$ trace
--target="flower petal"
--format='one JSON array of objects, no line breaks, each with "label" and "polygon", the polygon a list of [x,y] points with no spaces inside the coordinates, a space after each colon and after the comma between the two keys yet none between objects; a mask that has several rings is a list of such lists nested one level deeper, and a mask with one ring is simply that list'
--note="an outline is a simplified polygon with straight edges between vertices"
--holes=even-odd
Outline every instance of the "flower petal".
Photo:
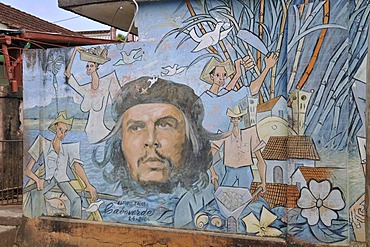
[{"label": "flower petal", "polygon": [[335,210],[340,210],[344,208],[345,207],[345,203],[343,199],[341,191],[338,189],[333,189],[325,199],[324,198],[323,205],[326,207]]},{"label": "flower petal", "polygon": [[267,227],[264,235],[267,236],[280,236],[282,233],[283,232],[279,230],[279,229],[271,227]]},{"label": "flower petal", "polygon": [[266,227],[268,226],[277,219],[277,216],[264,207],[263,206],[262,211],[260,218],[260,226],[262,227]]},{"label": "flower petal", "polygon": [[331,226],[331,221],[338,218],[338,216],[336,212],[330,209],[323,206],[319,208],[320,217],[321,221],[327,226]]},{"label": "flower petal", "polygon": [[317,199],[323,199],[327,197],[331,189],[331,185],[329,181],[327,180],[323,180],[325,181],[318,182],[315,180],[311,180],[309,183],[309,188],[313,196]]},{"label": "flower petal", "polygon": [[300,197],[297,201],[297,203],[298,207],[303,208],[311,208],[315,206],[316,206],[316,200],[313,196],[311,192],[305,187],[303,188],[302,188]]},{"label": "flower petal", "polygon": [[317,207],[311,207],[313,208],[306,209],[302,209],[301,214],[304,217],[308,220],[308,224],[311,225],[316,225],[318,223],[319,219],[319,211]]},{"label": "flower petal", "polygon": [[254,214],[252,213],[249,214],[243,218],[242,217],[242,221],[246,224],[246,232],[249,233],[257,233],[261,231],[260,226],[260,224],[258,220]]}]

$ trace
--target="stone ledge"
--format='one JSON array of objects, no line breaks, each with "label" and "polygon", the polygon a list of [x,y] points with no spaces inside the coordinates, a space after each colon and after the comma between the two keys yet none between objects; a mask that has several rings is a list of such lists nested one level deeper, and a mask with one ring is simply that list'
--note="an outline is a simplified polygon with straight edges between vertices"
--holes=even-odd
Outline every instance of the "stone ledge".
[{"label": "stone ledge", "polygon": [[[227,247],[231,246],[240,247],[284,247],[288,246],[323,247],[328,247],[333,245],[316,245],[300,241],[289,236],[287,240],[279,238],[246,236],[241,234],[233,234],[203,231],[190,230],[132,225],[104,222],[89,222],[82,220],[66,218],[46,217],[42,217],[34,219],[23,217],[21,226],[18,232],[16,243],[20,246],[28,247],[39,246],[97,246],[102,247],[129,246],[135,247],[148,246],[163,247],[161,246],[191,247],[195,246],[200,247]],[[364,243],[351,243],[347,245],[334,245],[335,247],[346,246],[366,247]]]},{"label": "stone ledge", "polygon": [[191,247],[195,246],[200,247],[218,246],[223,247],[235,246],[246,247],[256,247],[260,246],[269,247],[281,247],[286,246],[284,239],[278,238],[266,238],[249,236],[238,234],[231,234],[166,228],[129,225],[124,224],[101,222],[92,222],[87,223],[86,221],[66,218],[43,217],[32,219],[24,217],[18,234],[16,243],[20,246],[46,246],[97,246],[102,247],[107,246],[111,247],[118,246],[154,246],[158,247],[162,246]]},{"label": "stone ledge", "polygon": [[11,205],[9,206],[0,206],[0,223],[1,225],[12,226],[18,226],[21,224],[22,220],[22,216],[23,214],[21,205]]}]

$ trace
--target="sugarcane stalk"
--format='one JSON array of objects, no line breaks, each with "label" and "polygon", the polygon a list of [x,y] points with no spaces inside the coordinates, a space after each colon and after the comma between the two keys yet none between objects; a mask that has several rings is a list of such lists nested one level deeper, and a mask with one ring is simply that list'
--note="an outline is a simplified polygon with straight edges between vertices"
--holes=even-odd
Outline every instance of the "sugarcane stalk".
[{"label": "sugarcane stalk", "polygon": [[323,97],[323,94],[328,84],[329,77],[331,74],[338,60],[341,56],[345,54],[344,51],[348,46],[348,40],[346,40],[337,50],[333,56],[331,57],[325,72],[318,91],[315,97],[314,102],[309,112],[308,111],[307,121],[308,125],[310,123],[317,110],[318,109]]},{"label": "sugarcane stalk", "polygon": [[[353,136],[355,131],[356,131],[359,120],[361,120],[361,116],[360,118],[359,114],[355,115],[357,108],[356,104],[349,104],[352,106],[351,109],[349,116],[349,120],[350,118],[352,121],[349,125],[349,136],[351,137]],[[357,119],[358,117],[358,121]]]},{"label": "sugarcane stalk", "polygon": [[361,18],[361,20],[357,29],[356,34],[353,40],[352,46],[350,48],[350,52],[352,55],[355,48],[356,50],[357,45],[360,40],[362,32],[364,31],[365,25],[369,15],[370,11],[370,3],[366,8]]},{"label": "sugarcane stalk", "polygon": [[[305,37],[304,37],[298,41],[297,50],[296,55],[294,59],[293,65],[293,69],[288,82],[288,91],[290,90],[292,86],[298,70],[298,64],[300,59],[302,55],[303,46],[305,39]],[[309,4],[308,6],[308,10],[306,14],[305,20],[307,20],[307,19],[311,12],[313,4]],[[299,8],[299,17],[302,18],[304,8],[304,4],[301,4]],[[305,0],[305,4],[307,4],[309,0]]]},{"label": "sugarcane stalk", "polygon": [[[316,62],[323,43],[327,30],[327,28],[323,28],[325,29],[322,29],[318,40],[315,46],[314,51],[308,64],[299,82],[298,81],[297,89],[301,89],[307,81],[313,69]],[[324,10],[324,14],[323,23],[328,25],[329,21],[330,9],[330,2],[326,1],[323,6]]]},{"label": "sugarcane stalk", "polygon": [[[368,47],[364,46],[360,49],[359,55],[355,56],[355,58],[350,64],[350,66],[348,66],[348,62],[346,63],[346,67],[340,71],[338,76],[339,80],[341,75],[343,78],[344,76],[343,81],[347,81],[345,79],[352,77],[353,72],[360,62],[361,53],[362,54],[364,54]],[[324,111],[325,111],[327,107],[331,107],[331,106],[328,102],[326,105],[326,102],[334,96],[332,95],[336,96],[340,95],[343,90],[348,86],[352,85],[354,81],[353,82],[353,79],[347,83],[334,83],[330,91],[327,99],[324,106]],[[352,73],[348,74],[348,72],[349,71]]]},{"label": "sugarcane stalk", "polygon": [[[284,35],[284,31],[286,23],[288,6],[289,6],[292,0],[287,0],[286,4],[284,0],[281,0],[282,9],[283,13],[281,22],[280,26],[278,42],[277,43],[276,51],[275,51],[278,57],[280,53]],[[276,63],[273,67],[271,71],[270,90],[270,99],[274,98],[275,96],[275,80],[276,76],[277,66],[278,63]]]},{"label": "sugarcane stalk", "polygon": [[333,119],[330,132],[330,138],[334,137],[337,133],[338,131],[338,129],[342,107],[349,94],[350,88],[347,88],[345,92],[341,95],[336,103],[334,108],[334,112]]},{"label": "sugarcane stalk", "polygon": [[[262,26],[264,22],[264,16],[265,0],[261,0],[260,2],[259,17],[258,34],[259,37],[262,41],[263,37],[263,26]],[[261,71],[262,67],[261,58],[261,52],[259,51],[257,51],[257,55],[256,64],[257,68]]]},{"label": "sugarcane stalk", "polygon": [[[336,98],[340,95],[335,95],[335,97],[333,96],[334,92],[333,87],[328,95],[332,95],[329,100],[328,103],[324,106],[324,110],[321,113],[321,115],[315,128],[312,134],[314,136],[316,136],[320,130],[323,124],[326,120],[334,105]],[[350,87],[349,83],[340,83],[344,81],[345,81],[347,77],[343,76],[347,73],[348,68],[346,68],[344,67],[339,73],[337,77],[336,81],[334,84],[336,85],[340,84],[340,87],[343,89],[349,88]]]}]

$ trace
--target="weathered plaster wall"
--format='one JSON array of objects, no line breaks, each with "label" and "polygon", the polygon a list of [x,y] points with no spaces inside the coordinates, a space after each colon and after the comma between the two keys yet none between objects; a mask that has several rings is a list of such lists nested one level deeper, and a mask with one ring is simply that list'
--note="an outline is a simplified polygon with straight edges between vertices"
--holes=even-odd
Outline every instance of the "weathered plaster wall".
[{"label": "weathered plaster wall", "polygon": [[[20,246],[28,247],[37,246],[77,246],[81,247],[88,246],[102,246],[106,247],[123,246],[128,246],[132,247],[141,246],[153,246],[157,247],[172,246],[221,246],[219,247],[236,246],[244,247],[251,246],[261,246],[260,238],[251,236],[239,235],[232,239],[226,234],[185,230],[174,230],[166,228],[154,227],[136,226],[121,224],[109,224],[102,222],[91,222],[91,224],[87,224],[83,221],[79,220],[44,217],[34,219],[24,219],[17,236],[18,236],[16,243]],[[274,247],[285,246],[285,242],[279,238],[269,238],[263,244],[263,246],[272,246]]]},{"label": "weathered plaster wall", "polygon": [[[139,225],[223,232],[242,235],[288,238],[302,243],[347,245],[351,241],[365,241],[364,210],[365,124],[365,95],[364,64],[367,47],[368,16],[370,7],[365,1],[190,1],[141,4],[136,22],[139,32],[139,42],[113,45],[31,51],[25,52],[24,95],[25,166],[24,211],[26,216],[35,217],[42,215],[67,215],[92,221],[118,222]],[[252,198],[258,186],[264,188],[263,192]],[[270,117],[258,118],[269,111]],[[277,164],[283,169],[273,169]]]}]

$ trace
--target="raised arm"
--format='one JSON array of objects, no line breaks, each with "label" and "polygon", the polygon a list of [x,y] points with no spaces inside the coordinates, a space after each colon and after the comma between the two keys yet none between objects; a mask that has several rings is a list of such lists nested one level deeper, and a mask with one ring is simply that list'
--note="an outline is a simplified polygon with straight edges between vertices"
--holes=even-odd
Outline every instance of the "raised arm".
[{"label": "raised arm", "polygon": [[71,76],[71,70],[73,63],[76,53],[79,48],[80,47],[75,47],[73,51],[70,59],[67,66],[65,73],[64,73],[67,78],[69,79]]},{"label": "raised arm", "polygon": [[226,85],[225,89],[229,91],[234,89],[235,86],[238,81],[242,75],[241,65],[242,66],[244,66],[246,70],[246,71],[252,68],[254,65],[253,61],[251,60],[249,56],[246,56],[242,59],[240,58],[235,61],[235,68],[236,72],[233,76],[230,82]]},{"label": "raised arm", "polygon": [[269,70],[275,65],[278,60],[278,55],[277,57],[276,53],[271,52],[271,53],[267,55],[264,59],[265,63],[265,68],[257,79],[251,82],[250,87],[250,91],[252,96],[257,94],[259,91]]}]

